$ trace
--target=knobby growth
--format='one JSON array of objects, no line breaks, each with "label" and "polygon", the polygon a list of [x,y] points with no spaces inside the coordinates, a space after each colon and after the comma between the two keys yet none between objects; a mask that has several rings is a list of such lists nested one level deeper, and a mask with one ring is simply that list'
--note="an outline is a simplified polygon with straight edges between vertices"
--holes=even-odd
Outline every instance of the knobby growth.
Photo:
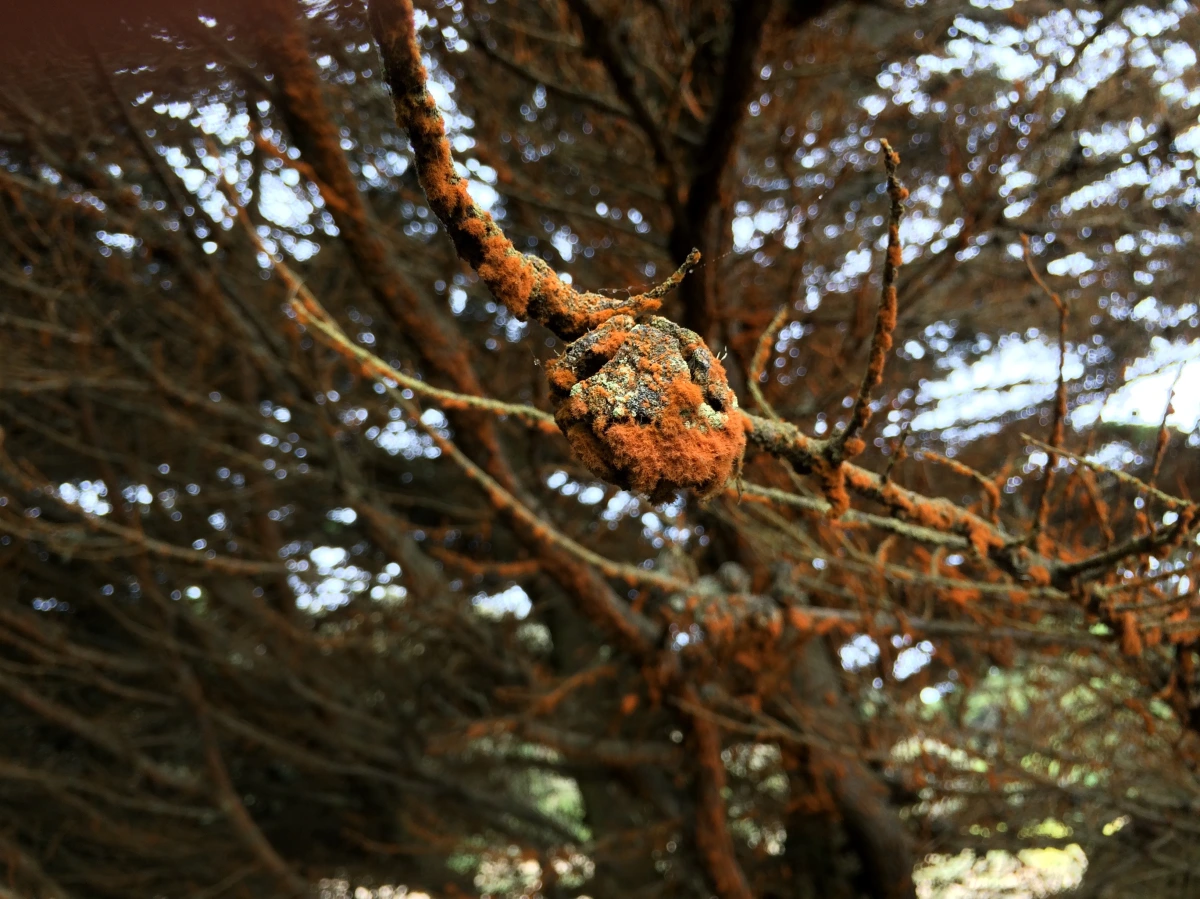
[{"label": "knobby growth", "polygon": [[[693,489],[701,499],[716,495],[740,470],[746,429],[753,434],[755,422],[741,413],[724,369],[700,336],[664,318],[649,315],[700,260],[695,249],[676,273],[659,287],[624,300],[574,289],[563,283],[540,257],[518,252],[490,215],[471,199],[465,179],[456,171],[442,116],[427,88],[410,4],[404,0],[371,3],[371,23],[386,69],[397,120],[410,138],[419,179],[430,205],[450,235],[461,257],[472,266],[497,300],[521,320],[530,318],[572,343],[547,369],[559,426],[581,460],[596,476],[662,501],[680,489]],[[856,435],[870,420],[871,391],[881,383],[897,315],[896,275],[901,263],[899,220],[907,191],[897,180],[899,157],[885,140],[883,144],[890,206],[882,291],[868,364],[849,421],[839,436],[807,452],[803,468],[817,473],[834,518],[850,507],[843,460],[859,455],[866,446]],[[759,440],[766,449],[780,451],[776,440]],[[784,424],[794,444],[801,435]]]},{"label": "knobby growth", "polygon": [[419,178],[430,205],[453,240],[460,256],[472,266],[495,297],[520,320],[533,319],[561,338],[575,341],[547,369],[560,428],[587,469],[605,480],[664,501],[679,489],[694,489],[701,498],[716,495],[739,470],[745,443],[741,414],[723,368],[699,335],[654,315],[664,297],[700,260],[695,250],[675,274],[653,290],[624,299],[578,291],[563,282],[540,257],[519,253],[490,216],[471,199],[465,179],[456,171],[442,116],[428,90],[409,1],[387,0],[370,4],[372,27],[384,62],[398,123],[410,137]]}]

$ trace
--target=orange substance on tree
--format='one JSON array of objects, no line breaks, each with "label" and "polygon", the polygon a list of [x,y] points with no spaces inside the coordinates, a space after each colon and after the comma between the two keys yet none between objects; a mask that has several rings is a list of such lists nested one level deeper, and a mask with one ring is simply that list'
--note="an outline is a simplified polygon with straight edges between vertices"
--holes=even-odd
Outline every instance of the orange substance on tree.
[{"label": "orange substance on tree", "polygon": [[[980,518],[945,499],[934,499],[918,500],[908,491],[889,481],[880,490],[880,501],[899,512],[907,519],[917,524],[945,532],[959,532],[965,535],[979,555],[985,557],[989,550],[1003,545],[1003,538]],[[847,478],[855,488],[867,492],[879,486],[874,481],[875,476],[861,469],[847,467]]]},{"label": "orange substance on tree", "polygon": [[846,473],[840,462],[834,463],[823,457],[819,457],[814,460],[813,473],[818,480],[823,496],[830,506],[827,516],[835,520],[848,510],[850,503],[850,498],[846,486]]},{"label": "orange substance on tree", "polygon": [[1040,586],[1046,586],[1050,584],[1051,580],[1051,576],[1049,571],[1044,565],[1033,565],[1028,569],[1027,574],[1031,581]]},{"label": "orange substance on tree", "polygon": [[1122,630],[1121,639],[1121,652],[1127,656],[1138,656],[1142,653],[1144,646],[1136,616],[1133,612],[1125,612],[1121,619]]},{"label": "orange substance on tree", "polygon": [[564,284],[542,259],[518,252],[489,214],[471,199],[466,180],[456,171],[441,114],[426,88],[427,74],[421,62],[421,53],[411,21],[385,26],[377,22],[380,48],[394,93],[393,102],[399,124],[406,129],[411,142],[419,179],[431,209],[446,228],[460,256],[471,265],[496,298],[518,319],[533,318],[564,339],[576,338],[617,314],[641,314],[655,311],[660,304],[656,295],[621,298],[579,292]]},{"label": "orange substance on tree", "polygon": [[945,591],[943,595],[944,599],[960,607],[964,607],[978,601],[981,597],[980,591],[976,589],[962,588],[953,588]]},{"label": "orange substance on tree", "polygon": [[618,315],[573,343],[565,354],[546,366],[557,406],[556,419],[581,460],[599,477],[662,501],[680,489],[693,489],[703,497],[714,495],[738,472],[745,443],[744,423],[722,367],[695,334],[659,317],[640,324],[627,315]]}]

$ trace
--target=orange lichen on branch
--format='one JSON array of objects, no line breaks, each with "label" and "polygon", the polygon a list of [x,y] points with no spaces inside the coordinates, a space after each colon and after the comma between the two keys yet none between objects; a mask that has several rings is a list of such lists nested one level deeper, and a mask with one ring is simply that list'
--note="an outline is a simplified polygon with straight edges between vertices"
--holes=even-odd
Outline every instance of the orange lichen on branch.
[{"label": "orange lichen on branch", "polygon": [[798,607],[790,607],[787,612],[788,623],[798,632],[802,634],[806,634],[812,631],[815,626],[814,621],[811,617]]},{"label": "orange lichen on branch", "polygon": [[818,482],[823,497],[829,505],[828,517],[832,519],[840,518],[849,509],[850,500],[846,485],[845,469],[841,463],[832,462],[822,455],[813,461],[812,471]]},{"label": "orange lichen on branch", "polygon": [[[697,803],[695,823],[695,841],[717,894],[725,899],[752,899],[753,894],[741,868],[728,826],[728,815],[724,795],[727,779],[725,766],[721,756],[721,735],[718,726],[708,717],[701,713],[692,715],[692,734],[697,770]],[[680,692],[681,698],[691,707],[703,709],[694,686],[687,685]]]},{"label": "orange lichen on branch", "polygon": [[846,466],[846,481],[852,488],[869,495],[903,515],[909,521],[942,532],[962,533],[980,556],[986,558],[990,549],[1003,547],[1004,539],[988,522],[945,499],[921,497],[891,482],[881,483],[874,474],[853,466]]},{"label": "orange lichen on branch", "polygon": [[1058,337],[1059,363],[1049,451],[1040,488],[1032,534],[1039,534],[1044,527],[1049,510],[1049,496],[1054,470],[1058,461],[1057,449],[1062,446],[1064,439],[1064,424],[1068,409],[1067,392],[1065,381],[1066,331],[1069,308],[1066,302],[1048,286],[1033,264],[1028,235],[1021,234],[1023,257],[1029,272],[1034,281],[1053,302],[1058,312]]},{"label": "orange lichen on branch", "polygon": [[743,413],[743,426],[748,439],[773,455],[788,459],[799,472],[811,471],[815,459],[825,451],[826,442],[809,437],[789,423],[760,418]]},{"label": "orange lichen on branch", "polygon": [[563,282],[542,259],[518,252],[490,215],[471,199],[465,177],[455,168],[442,117],[428,90],[410,0],[376,0],[370,6],[371,27],[381,53],[398,123],[407,131],[413,150],[415,167],[430,206],[450,235],[460,257],[470,264],[498,300],[518,319],[534,319],[565,340],[575,341],[562,361],[547,367],[558,408],[557,422],[586,466],[603,479],[663,499],[679,488],[693,488],[706,497],[718,492],[739,467],[745,440],[734,397],[721,367],[698,336],[658,319],[638,325],[635,318],[656,312],[664,295],[680,283],[701,256],[693,249],[681,267],[660,286],[624,299],[577,291]]},{"label": "orange lichen on branch", "polygon": [[[747,439],[772,454],[788,460],[800,473],[816,473],[826,494],[832,492],[838,503],[849,501],[838,495],[839,488],[851,491],[887,506],[908,521],[931,531],[961,535],[982,556],[1005,545],[1006,537],[999,528],[981,517],[944,499],[928,498],[900,486],[850,462],[840,462],[840,474],[832,474],[831,443],[806,436],[791,424],[743,414]],[[786,502],[786,495],[781,494],[776,498]],[[826,500],[834,505],[827,495]]]},{"label": "orange lichen on branch", "polygon": [[[897,179],[898,154],[884,141],[888,193],[891,200],[883,283],[868,363],[847,426],[841,434],[827,441],[808,440],[783,423],[748,419],[747,431],[754,442],[771,452],[789,459],[801,470],[811,472],[818,480],[824,498],[829,505],[828,517],[838,519],[849,509],[850,502],[847,486],[846,461],[860,455],[867,446],[858,433],[869,423],[871,412],[871,393],[882,381],[885,363],[893,344],[892,335],[897,323],[898,303],[896,279],[903,257],[898,233],[903,202],[909,194]],[[766,359],[770,335],[782,319],[778,314],[761,338],[751,366],[750,388],[758,403],[771,418],[776,418],[763,400],[755,382]]]},{"label": "orange lichen on branch", "polygon": [[941,595],[944,600],[960,607],[965,607],[979,601],[982,595],[979,590],[964,587],[959,589],[958,587],[945,590]]},{"label": "orange lichen on branch", "polygon": [[987,509],[991,520],[996,523],[1001,501],[999,486],[994,481],[975,469],[961,462],[928,450],[922,450],[918,456],[922,459],[927,459],[945,467],[955,473],[971,479],[980,485],[988,501]]},{"label": "orange lichen on branch", "polygon": [[648,291],[633,297],[633,301],[641,301],[649,311],[649,304],[654,303],[653,308],[657,309],[658,305],[665,296],[681,284],[688,273],[700,263],[701,255],[699,249],[693,248],[688,254],[683,263],[665,281]]},{"label": "orange lichen on branch", "polygon": [[1051,582],[1051,572],[1043,565],[1032,565],[1027,569],[1026,574],[1030,581],[1039,586],[1048,586]]},{"label": "orange lichen on branch", "polygon": [[734,392],[729,388],[724,369],[696,334],[659,317],[640,324],[628,316],[617,316],[573,343],[564,355],[546,365],[557,409],[556,420],[584,464],[600,478],[664,501],[678,489],[693,489],[703,498],[717,493],[739,470],[746,437]]},{"label": "orange lichen on branch", "polygon": [[902,203],[909,193],[898,181],[897,168],[901,159],[885,139],[882,143],[887,177],[887,187],[890,203],[887,244],[880,300],[868,362],[850,418],[834,456],[835,461],[855,456],[854,448],[861,452],[860,444],[851,445],[851,440],[870,420],[871,393],[882,381],[885,364],[893,345],[892,335],[897,324],[898,300],[896,285],[897,273],[903,261],[899,235],[899,224],[902,213]]},{"label": "orange lichen on branch", "polygon": [[610,663],[578,672],[565,679],[550,691],[537,699],[531,707],[531,715],[548,715],[570,695],[580,689],[596,685],[602,681],[613,678],[617,673],[616,667]]},{"label": "orange lichen on branch", "polygon": [[375,0],[370,6],[371,28],[380,50],[398,124],[407,131],[413,150],[415,168],[431,209],[446,228],[460,257],[475,270],[495,297],[519,320],[534,319],[564,339],[572,340],[617,314],[641,315],[656,311],[664,294],[676,285],[699,254],[663,285],[647,293],[624,298],[577,291],[563,282],[541,258],[519,252],[488,213],[470,197],[467,179],[455,166],[441,113],[426,87],[427,77],[416,35],[411,0]]},{"label": "orange lichen on branch", "polygon": [[1124,655],[1132,657],[1141,655],[1144,648],[1144,644],[1136,616],[1133,612],[1129,611],[1124,613],[1121,618],[1121,650]]},{"label": "orange lichen on branch", "polygon": [[772,343],[790,308],[786,304],[781,306],[760,336],[751,363],[747,378],[747,386],[760,409],[769,417],[777,419],[777,415],[766,400],[759,385],[769,357]]},{"label": "orange lichen on branch", "polygon": [[1142,720],[1147,733],[1152,736],[1156,733],[1157,727],[1154,717],[1146,705],[1135,698],[1128,697],[1122,702],[1125,707],[1139,716]]}]

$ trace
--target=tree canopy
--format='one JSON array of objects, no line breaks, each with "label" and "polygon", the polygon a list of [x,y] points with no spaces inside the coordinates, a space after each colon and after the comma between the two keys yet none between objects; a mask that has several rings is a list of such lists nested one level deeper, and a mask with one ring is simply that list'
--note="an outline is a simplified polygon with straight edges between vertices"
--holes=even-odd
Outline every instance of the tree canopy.
[{"label": "tree canopy", "polygon": [[11,14],[0,75],[0,854],[0,897],[482,896],[839,899],[994,895],[1005,853],[1067,849],[1074,873],[1014,889],[1102,897],[1192,895],[1200,882],[1200,607],[1196,590],[1200,359],[1196,253],[1200,11],[1191,0],[417,0],[121,3],[39,3]]}]

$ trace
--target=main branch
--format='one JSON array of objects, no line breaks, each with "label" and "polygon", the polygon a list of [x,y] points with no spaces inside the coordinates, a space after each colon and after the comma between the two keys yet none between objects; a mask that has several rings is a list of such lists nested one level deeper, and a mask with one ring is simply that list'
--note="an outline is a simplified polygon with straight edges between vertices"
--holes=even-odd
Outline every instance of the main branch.
[{"label": "main branch", "polygon": [[431,208],[449,234],[461,258],[475,270],[496,298],[520,320],[534,319],[565,340],[572,340],[618,314],[638,315],[655,311],[660,301],[648,296],[625,298],[576,291],[564,283],[542,259],[519,252],[494,221],[469,195],[466,179],[455,169],[442,115],[426,87],[428,75],[422,61],[410,0],[372,0],[369,6],[371,27],[382,57],[398,123],[407,132],[413,149],[418,176]]}]

